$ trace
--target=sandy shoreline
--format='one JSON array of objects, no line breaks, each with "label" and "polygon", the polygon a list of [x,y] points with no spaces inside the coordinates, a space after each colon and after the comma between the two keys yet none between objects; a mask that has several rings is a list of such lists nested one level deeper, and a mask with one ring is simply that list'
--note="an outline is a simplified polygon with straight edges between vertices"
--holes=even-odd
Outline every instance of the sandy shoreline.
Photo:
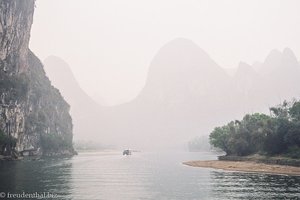
[{"label": "sandy shoreline", "polygon": [[183,162],[184,165],[186,165],[194,167],[198,167],[211,168],[232,171],[252,172],[259,173],[277,174],[290,175],[295,175],[300,176],[300,167],[287,166],[283,165],[275,165],[259,163],[247,161],[226,161],[214,160],[211,160],[207,161],[191,161]]}]

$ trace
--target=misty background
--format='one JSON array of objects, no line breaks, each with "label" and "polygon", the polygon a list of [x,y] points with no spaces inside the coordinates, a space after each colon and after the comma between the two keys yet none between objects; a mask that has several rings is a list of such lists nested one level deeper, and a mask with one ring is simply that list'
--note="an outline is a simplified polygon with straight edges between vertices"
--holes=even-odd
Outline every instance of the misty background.
[{"label": "misty background", "polygon": [[101,141],[105,144],[115,144],[122,147],[129,146],[138,147],[165,146],[166,144],[179,145],[198,135],[208,135],[212,128],[249,112],[267,112],[269,106],[280,103],[285,99],[298,98],[300,90],[297,81],[300,77],[300,69],[297,57],[300,53],[300,27],[299,1],[259,0],[243,1],[234,0],[220,1],[140,1],[136,0],[122,1],[105,1],[37,0],[31,36],[30,47],[44,63],[47,74],[54,85],[61,90],[62,94],[70,104],[74,125],[74,137]]}]

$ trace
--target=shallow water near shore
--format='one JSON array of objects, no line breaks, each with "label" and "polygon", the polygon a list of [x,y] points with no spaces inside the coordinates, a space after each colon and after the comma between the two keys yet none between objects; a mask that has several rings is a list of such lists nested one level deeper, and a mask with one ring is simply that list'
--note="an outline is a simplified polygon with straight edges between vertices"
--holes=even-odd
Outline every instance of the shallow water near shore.
[{"label": "shallow water near shore", "polygon": [[294,176],[276,175],[236,172],[228,172],[219,170],[204,168],[195,168],[183,165],[181,162],[191,160],[205,160],[216,159],[216,155],[208,153],[169,152],[157,153],[134,153],[130,156],[121,156],[122,152],[90,152],[80,154],[71,158],[60,159],[56,158],[50,158],[34,161],[22,161],[0,162],[0,191],[6,194],[31,193],[44,193],[56,194],[59,199],[101,199],[105,200],[164,199],[180,199],[178,200],[197,199],[295,199],[300,198],[300,177]]}]

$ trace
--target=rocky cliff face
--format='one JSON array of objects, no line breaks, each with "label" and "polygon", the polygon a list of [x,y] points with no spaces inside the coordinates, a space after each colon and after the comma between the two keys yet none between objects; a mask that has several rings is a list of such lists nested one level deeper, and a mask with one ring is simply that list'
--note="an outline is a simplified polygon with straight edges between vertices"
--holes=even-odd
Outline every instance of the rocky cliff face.
[{"label": "rocky cliff face", "polygon": [[26,150],[40,150],[40,153],[49,155],[56,154],[69,154],[73,152],[72,141],[72,121],[69,112],[69,105],[62,97],[59,91],[52,86],[44,71],[43,66],[37,57],[29,50],[28,46],[30,35],[30,30],[33,20],[34,4],[34,0],[21,1],[15,0],[4,0],[0,2],[0,148],[0,154],[11,154],[11,149],[20,152]]},{"label": "rocky cliff face", "polygon": [[34,4],[35,0],[20,1],[12,0],[14,1],[4,0],[0,2],[0,62],[0,67],[5,71],[10,74],[25,71],[28,66],[27,58],[28,54],[28,46],[30,35],[30,31],[33,20]]}]

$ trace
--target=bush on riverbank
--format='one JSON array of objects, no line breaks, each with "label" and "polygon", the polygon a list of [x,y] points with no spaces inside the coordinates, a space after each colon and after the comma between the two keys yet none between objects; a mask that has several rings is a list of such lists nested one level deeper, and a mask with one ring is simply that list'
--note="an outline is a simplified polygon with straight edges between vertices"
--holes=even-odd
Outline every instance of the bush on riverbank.
[{"label": "bush on riverbank", "polygon": [[271,107],[270,110],[271,114],[267,115],[258,113],[245,115],[241,121],[238,120],[232,121],[226,125],[221,127],[217,127],[210,133],[210,142],[213,146],[221,149],[226,152],[226,155],[245,156],[257,153],[269,155],[276,155],[283,154],[290,157],[296,158],[300,158],[300,101],[287,102],[285,100],[282,104],[275,107]]}]

